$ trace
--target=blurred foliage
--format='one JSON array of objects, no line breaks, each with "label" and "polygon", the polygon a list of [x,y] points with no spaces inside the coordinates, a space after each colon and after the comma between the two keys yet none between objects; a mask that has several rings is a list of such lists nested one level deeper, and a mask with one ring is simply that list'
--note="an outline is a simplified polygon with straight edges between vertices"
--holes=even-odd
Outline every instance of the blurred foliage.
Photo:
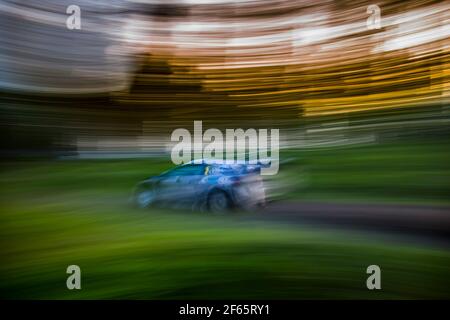
[{"label": "blurred foliage", "polygon": [[[30,161],[5,163],[1,174],[0,257],[0,290],[2,298],[72,299],[116,298],[134,299],[253,298],[387,299],[450,298],[449,274],[450,254],[447,250],[412,244],[394,243],[387,239],[354,232],[336,232],[258,222],[234,217],[215,217],[204,214],[156,209],[142,211],[133,208],[127,200],[133,185],[141,179],[171,167],[167,160],[154,158],[142,160]],[[293,178],[300,176],[299,168],[305,168],[310,182],[302,187],[306,190],[291,195],[305,199],[312,195],[326,199],[331,193],[336,197],[369,195],[374,198],[407,199],[414,202],[420,197],[427,198],[426,188],[436,188],[429,192],[439,198],[448,190],[448,156],[439,145],[390,145],[316,152],[288,151],[299,159],[287,167]],[[366,267],[376,263],[382,267],[382,291],[366,290]],[[78,264],[82,271],[82,291],[71,291],[65,288],[67,265]],[[404,170],[395,175],[400,165]]]}]

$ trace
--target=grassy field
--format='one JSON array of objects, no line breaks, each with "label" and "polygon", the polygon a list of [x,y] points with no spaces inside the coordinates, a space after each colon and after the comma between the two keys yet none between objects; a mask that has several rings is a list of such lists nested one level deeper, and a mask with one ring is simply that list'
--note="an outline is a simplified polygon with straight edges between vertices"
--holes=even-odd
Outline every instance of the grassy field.
[{"label": "grassy field", "polygon": [[[338,232],[249,221],[232,217],[213,217],[205,214],[157,209],[143,211],[132,208],[128,202],[131,189],[136,181],[172,166],[166,159],[143,159],[139,160],[29,161],[4,163],[0,177],[2,189],[1,195],[0,236],[1,241],[0,290],[2,298],[70,299],[119,298],[139,299],[250,298],[294,299],[303,298],[345,298],[382,299],[450,298],[450,251],[440,248],[394,243],[362,233]],[[287,167],[291,181],[300,181],[290,192],[290,198],[307,200],[322,199],[355,199],[359,201],[445,202],[450,183],[448,153],[439,146],[428,145],[410,146],[389,145],[337,151],[291,152],[285,156],[300,158]],[[382,272],[382,291],[366,290],[366,267],[372,264],[380,265]],[[69,291],[66,287],[66,267],[73,264],[79,265],[82,271],[82,290]]]},{"label": "grassy field", "polygon": [[[423,141],[390,143],[338,149],[327,149],[304,152],[292,150],[283,153],[283,159],[297,159],[291,164],[287,164],[285,169],[286,175],[293,181],[294,188],[289,195],[292,199],[313,200],[353,201],[374,202],[433,204],[450,204],[450,140],[444,139],[440,141]],[[279,172],[283,174],[283,166]]]}]

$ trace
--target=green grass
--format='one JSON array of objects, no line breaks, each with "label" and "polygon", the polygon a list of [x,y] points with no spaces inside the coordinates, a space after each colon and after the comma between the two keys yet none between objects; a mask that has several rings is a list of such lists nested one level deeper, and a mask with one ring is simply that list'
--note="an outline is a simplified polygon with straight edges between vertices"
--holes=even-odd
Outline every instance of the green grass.
[{"label": "green grass", "polygon": [[[400,142],[338,149],[330,149],[311,151],[290,150],[283,153],[283,159],[289,158],[298,159],[285,166],[284,172],[294,186],[289,195],[292,199],[311,200],[349,201],[430,204],[450,204],[450,141],[446,140],[430,141]],[[279,171],[283,174],[283,167]]]},{"label": "green grass", "polygon": [[[373,238],[368,234],[322,230],[251,221],[234,217],[212,217],[204,214],[155,209],[145,211],[133,209],[127,201],[132,187],[136,181],[171,167],[170,163],[163,159],[91,161],[33,161],[4,164],[0,177],[1,186],[0,243],[0,290],[2,298],[70,299],[122,298],[137,299],[251,298],[294,299],[302,298],[345,299],[353,298],[374,299],[450,298],[450,252],[446,249],[402,243],[393,243],[381,237]],[[358,194],[356,186],[384,185],[391,191],[401,186],[410,186],[415,177],[427,177],[426,170],[448,174],[445,154],[441,154],[438,147],[433,155],[424,155],[433,146],[395,147],[385,156],[387,146],[378,146],[374,149],[306,153],[292,152],[303,158],[288,168],[293,176],[297,169],[306,165],[309,183],[294,190],[291,194],[294,198],[299,191],[309,187],[320,200],[340,190],[351,199]],[[372,264],[380,265],[382,272],[382,291],[366,290],[366,267]],[[66,267],[73,264],[80,265],[82,272],[82,290],[66,290]],[[449,186],[435,176],[428,181],[432,201],[443,199],[444,193],[434,193]],[[364,176],[366,169],[375,165],[384,170],[378,173],[386,178],[379,182],[377,174]],[[394,159],[403,159],[406,153],[416,159],[404,165]],[[417,184],[410,188],[416,196],[423,186]],[[392,199],[403,199],[406,188]],[[378,189],[374,192],[369,198],[378,199]],[[426,163],[432,160],[435,165],[428,168]],[[359,159],[358,165],[347,163]],[[356,177],[347,177],[360,171]]]}]

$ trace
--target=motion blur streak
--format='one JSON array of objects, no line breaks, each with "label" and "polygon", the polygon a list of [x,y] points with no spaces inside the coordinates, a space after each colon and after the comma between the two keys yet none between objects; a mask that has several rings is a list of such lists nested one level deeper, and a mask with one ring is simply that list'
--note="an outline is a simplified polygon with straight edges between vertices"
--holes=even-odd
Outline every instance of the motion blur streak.
[{"label": "motion blur streak", "polygon": [[155,95],[129,96],[128,87],[136,66],[136,55],[142,55],[141,64],[147,62],[146,54],[151,53],[153,61],[165,61],[174,68],[170,75],[154,75],[143,80],[147,86],[158,85],[166,77],[170,83],[181,85],[196,83],[202,88],[202,97],[196,92],[183,93],[184,100],[195,101],[198,108],[207,103],[216,105],[235,104],[243,108],[269,108],[273,111],[291,109],[298,115],[314,116],[403,107],[448,102],[450,69],[449,44],[450,31],[449,16],[450,4],[446,1],[384,1],[377,3],[381,9],[381,29],[368,30],[366,8],[372,3],[367,1],[313,1],[173,1],[169,3],[153,1],[76,1],[81,8],[82,30],[71,32],[67,30],[65,8],[74,1],[41,1],[32,5],[27,1],[2,1],[0,5],[1,15],[1,30],[0,83],[3,88],[40,92],[89,93],[107,91],[117,91],[116,98],[137,104],[152,104],[173,99],[171,92]]},{"label": "motion blur streak", "polygon": [[[0,0],[0,210],[0,298],[77,299],[121,298],[180,299],[302,299],[387,299],[450,298],[450,20],[450,1],[263,0]],[[153,190],[135,188],[140,181],[150,181],[157,192],[173,167],[170,157],[172,132],[179,127],[193,133],[193,121],[202,121],[203,129],[280,129],[280,166],[277,175],[254,179],[213,175],[210,167],[182,179],[176,170],[166,200],[178,210],[157,207]],[[224,182],[243,193],[261,195],[251,213],[235,210],[219,189],[214,198],[207,192],[197,208],[191,205],[194,179],[223,189]],[[80,265],[82,290],[66,290],[66,269],[68,265]],[[381,290],[368,290],[366,268],[374,264],[381,267]],[[80,29],[67,28],[68,6],[80,6]],[[379,25],[372,20],[374,7],[380,9]],[[132,206],[133,193],[145,210]],[[178,202],[184,197],[189,209]]]}]

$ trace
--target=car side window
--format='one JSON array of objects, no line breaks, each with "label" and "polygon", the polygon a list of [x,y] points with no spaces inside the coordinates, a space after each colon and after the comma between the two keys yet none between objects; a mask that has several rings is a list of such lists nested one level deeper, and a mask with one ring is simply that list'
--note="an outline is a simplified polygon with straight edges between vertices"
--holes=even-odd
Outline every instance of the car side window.
[{"label": "car side window", "polygon": [[221,165],[217,166],[212,166],[209,172],[210,175],[232,175],[239,174],[243,171],[243,167],[239,166],[234,166],[234,167],[227,165]]},{"label": "car side window", "polygon": [[186,165],[175,169],[171,171],[166,175],[169,176],[181,176],[200,175],[204,175],[205,170],[205,166],[203,165],[198,165],[192,164],[194,165]]}]

